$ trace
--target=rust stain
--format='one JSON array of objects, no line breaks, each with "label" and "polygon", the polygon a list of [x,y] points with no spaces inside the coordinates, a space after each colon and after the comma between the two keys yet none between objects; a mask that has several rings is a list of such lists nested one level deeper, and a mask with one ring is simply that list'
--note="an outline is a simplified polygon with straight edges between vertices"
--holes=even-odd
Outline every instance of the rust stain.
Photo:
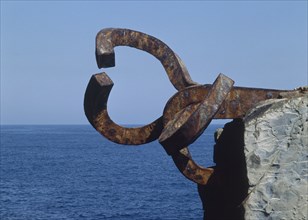
[{"label": "rust stain", "polygon": [[[178,151],[194,142],[203,132],[209,124],[216,113],[219,109],[219,107],[225,99],[230,91],[233,85],[234,81],[222,74],[220,74],[215,81],[208,92],[206,96],[204,96],[201,102],[196,104],[191,104],[182,109],[178,114],[172,115],[168,114],[172,117],[164,117],[164,128],[159,138],[159,142],[165,149],[168,154],[171,155],[175,152]],[[168,108],[175,109],[170,102],[166,106],[167,110]]]}]

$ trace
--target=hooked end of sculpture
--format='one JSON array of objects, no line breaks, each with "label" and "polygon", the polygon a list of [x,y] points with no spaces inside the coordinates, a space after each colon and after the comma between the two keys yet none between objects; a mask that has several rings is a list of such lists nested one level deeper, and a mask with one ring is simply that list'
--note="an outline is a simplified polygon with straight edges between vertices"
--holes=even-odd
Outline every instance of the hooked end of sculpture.
[{"label": "hooked end of sculpture", "polygon": [[113,53],[100,53],[100,52],[96,50],[96,60],[98,68],[103,68],[114,67],[115,65],[115,54]]}]

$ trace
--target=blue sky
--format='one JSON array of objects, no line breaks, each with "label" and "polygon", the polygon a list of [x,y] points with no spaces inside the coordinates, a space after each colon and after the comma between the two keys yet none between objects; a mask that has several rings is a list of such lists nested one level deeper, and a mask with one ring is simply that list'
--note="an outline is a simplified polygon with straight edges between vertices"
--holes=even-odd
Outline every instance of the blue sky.
[{"label": "blue sky", "polygon": [[152,121],[161,115],[166,102],[176,92],[159,62],[149,54],[132,48],[116,47],[116,67],[103,70],[97,68],[94,54],[96,33],[101,29],[109,27],[127,28],[147,33],[160,39],[172,48],[182,59],[186,65],[193,80],[200,83],[212,83],[220,72],[232,78],[237,86],[290,89],[307,84],[307,1],[152,1],[1,1],[1,124],[87,124],[83,109],[83,98],[86,86],[92,74],[106,71],[115,84],[111,93],[108,104],[109,113],[114,121],[120,124],[144,124]]}]

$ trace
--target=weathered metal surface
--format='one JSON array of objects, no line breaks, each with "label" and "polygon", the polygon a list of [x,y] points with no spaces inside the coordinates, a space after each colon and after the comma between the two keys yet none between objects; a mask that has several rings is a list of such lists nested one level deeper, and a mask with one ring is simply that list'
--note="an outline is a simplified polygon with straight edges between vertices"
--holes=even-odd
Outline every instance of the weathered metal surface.
[{"label": "weathered metal surface", "polygon": [[99,32],[96,37],[96,56],[97,64],[99,68],[105,67],[106,68],[115,66],[115,60],[114,47],[119,46],[127,46],[142,50],[147,52],[151,54],[159,60],[163,66],[171,82],[176,89],[180,90],[192,85],[196,85],[198,83],[193,82],[190,77],[186,68],[180,58],[164,43],[158,39],[154,37],[141,32],[136,31],[127,29],[121,29],[107,28],[109,29],[104,29]]},{"label": "weathered metal surface", "polygon": [[[217,112],[220,106],[223,102],[232,88],[234,81],[227,77],[222,74],[220,74],[215,81],[206,96],[204,96],[201,102],[189,105],[183,109],[173,116],[171,120],[164,117],[167,122],[162,133],[159,138],[159,142],[165,149],[168,154],[171,155],[194,142],[203,132],[211,121],[213,117]],[[169,105],[169,109],[173,107]]]},{"label": "weathered metal surface", "polygon": [[[139,32],[127,29],[104,29],[97,34],[96,39],[96,57],[98,68],[107,67],[111,67],[115,66],[115,60],[114,47],[119,46],[128,46],[148,52],[157,58],[163,65],[171,82],[175,88],[180,89],[186,88],[187,86],[196,85],[191,79],[185,66],[179,57],[165,44],[161,41],[149,35]],[[89,121],[96,130],[108,139],[116,143],[131,145],[137,145],[147,143],[157,139],[161,132],[162,128],[162,116],[146,126],[135,128],[129,128],[121,126],[112,121],[107,110],[107,105],[108,97],[113,85],[111,80],[106,73],[101,73],[93,76],[90,81],[85,94],[84,106],[86,115]]]},{"label": "weathered metal surface", "polygon": [[151,123],[145,126],[136,128],[128,128],[120,126],[114,122],[112,120],[109,116],[107,109],[107,103],[110,92],[113,86],[112,80],[104,73],[100,73],[92,76],[87,87],[84,99],[84,105],[85,113],[89,121],[94,128],[100,133],[108,139],[116,143],[130,145],[138,145],[150,142],[157,139],[160,134],[162,130],[162,116]]},{"label": "weathered metal surface", "polygon": [[175,164],[182,174],[189,179],[204,186],[215,170],[212,168],[205,168],[200,166],[194,162],[187,147],[196,140],[206,128],[213,118],[220,119],[242,118],[255,105],[259,102],[267,99],[278,98],[297,94],[297,92],[284,90],[261,89],[238,87],[233,87],[233,81],[224,75],[219,76],[213,85],[200,85],[192,81],[188,72],[183,62],[166,44],[152,36],[140,32],[127,29],[118,29],[108,28],[100,31],[96,37],[96,57],[98,68],[105,68],[115,66],[115,60],[114,47],[119,46],[128,46],[148,52],[158,59],[162,64],[172,84],[178,91],[175,95],[170,98],[164,109],[163,115],[151,123],[142,127],[136,128],[127,128],[116,124],[109,116],[107,109],[107,105],[108,97],[113,86],[113,83],[106,73],[102,73],[93,75],[89,82],[84,99],[84,107],[86,116],[93,127],[100,133],[108,139],[116,143],[128,145],[137,145],[147,143],[155,140],[159,137],[159,142],[163,145],[168,154],[172,156]]},{"label": "weathered metal surface", "polygon": [[212,174],[213,174],[214,170],[213,168],[205,168],[199,165],[193,160],[191,155],[187,147],[175,152],[172,156],[172,158],[175,164],[181,173],[188,179],[198,184],[205,185]]},{"label": "weathered metal surface", "polygon": [[[227,96],[225,100],[221,105],[218,111],[214,116],[213,119],[226,119],[243,118],[247,112],[251,108],[261,101],[269,99],[273,99],[280,98],[285,93],[293,96],[298,91],[281,90],[267,89],[255,88],[237,87],[233,87]],[[209,92],[212,86],[213,85],[208,84],[206,85],[199,85],[186,88],[178,92],[168,100],[163,114],[165,118],[170,118],[181,110],[185,108],[190,105],[195,104],[202,102]]]}]

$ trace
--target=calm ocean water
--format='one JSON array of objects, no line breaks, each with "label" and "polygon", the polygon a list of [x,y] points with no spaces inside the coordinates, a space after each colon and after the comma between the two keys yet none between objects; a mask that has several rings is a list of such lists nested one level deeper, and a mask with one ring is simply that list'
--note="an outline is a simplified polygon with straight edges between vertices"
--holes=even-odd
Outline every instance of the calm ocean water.
[{"label": "calm ocean water", "polygon": [[[10,126],[6,125],[1,127],[0,217],[1,220],[10,219],[27,219],[31,220],[42,219],[53,219],[57,220],[66,219],[163,219],[202,219],[203,215],[202,205],[197,192],[197,186],[182,176],[173,163],[171,159],[157,141],[141,146],[124,146],[115,144],[105,139],[89,125],[59,126],[21,126]],[[203,166],[212,166],[213,136],[215,129],[223,125],[210,125],[206,131],[190,148],[194,159]]]}]

